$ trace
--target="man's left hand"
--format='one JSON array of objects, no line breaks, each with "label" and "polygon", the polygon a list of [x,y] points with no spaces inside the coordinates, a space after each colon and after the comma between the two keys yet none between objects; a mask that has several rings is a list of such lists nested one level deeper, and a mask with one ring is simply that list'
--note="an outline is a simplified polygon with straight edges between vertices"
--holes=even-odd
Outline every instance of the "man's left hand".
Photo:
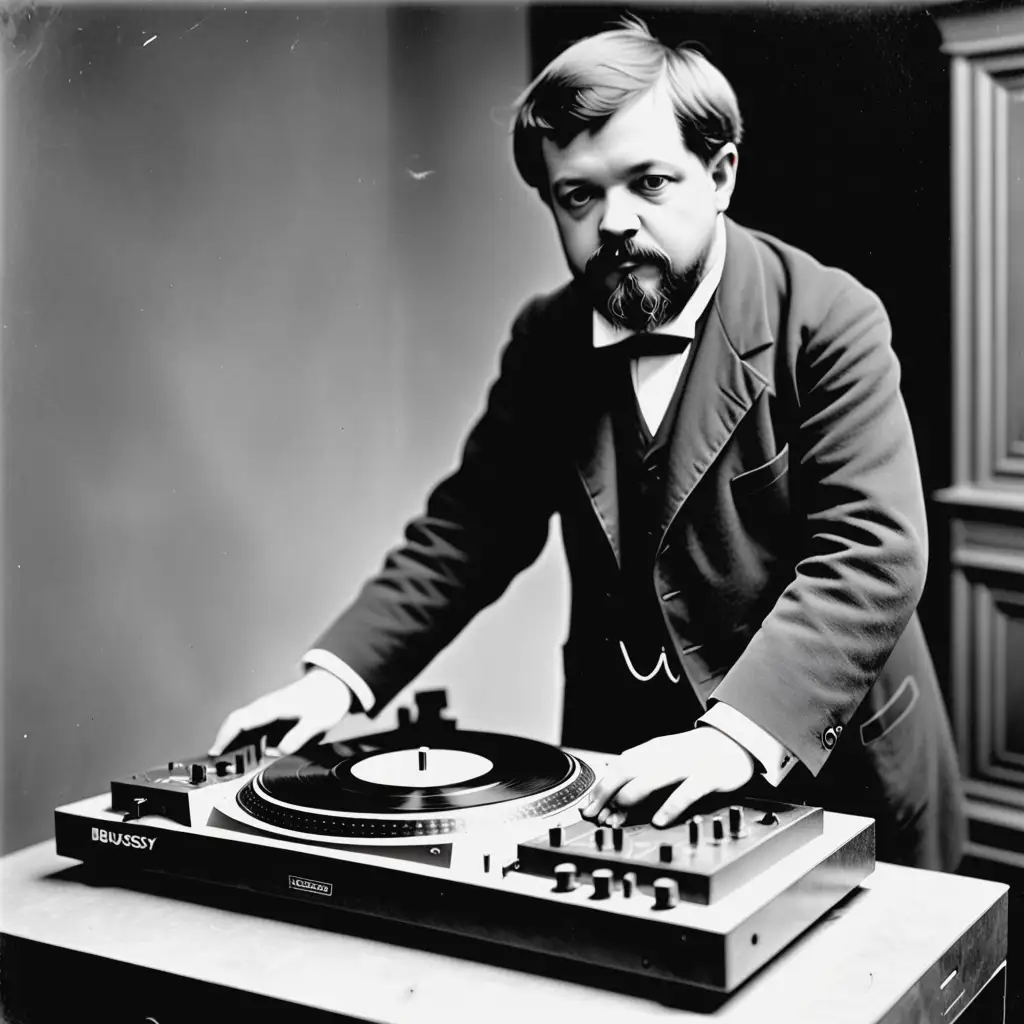
[{"label": "man's left hand", "polygon": [[583,817],[605,825],[619,826],[625,822],[628,810],[658,791],[680,782],[652,818],[652,824],[658,827],[668,826],[682,817],[690,806],[712,792],[732,792],[748,782],[754,773],[755,762],[747,750],[729,736],[713,727],[705,726],[681,733],[658,737],[623,752],[597,784],[582,812]]}]

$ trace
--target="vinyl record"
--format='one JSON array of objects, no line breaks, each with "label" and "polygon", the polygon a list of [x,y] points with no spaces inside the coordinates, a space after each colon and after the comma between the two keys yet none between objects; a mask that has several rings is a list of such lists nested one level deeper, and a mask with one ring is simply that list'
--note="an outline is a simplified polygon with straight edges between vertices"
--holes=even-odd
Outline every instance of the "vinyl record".
[{"label": "vinyl record", "polygon": [[580,799],[595,781],[592,769],[576,757],[548,744],[509,735],[454,731],[430,737],[435,746],[420,746],[416,741],[422,737],[399,730],[335,744],[276,760],[239,791],[238,803],[256,820],[287,830],[307,834],[369,840],[427,837],[463,831],[484,821],[496,823],[556,813]]}]

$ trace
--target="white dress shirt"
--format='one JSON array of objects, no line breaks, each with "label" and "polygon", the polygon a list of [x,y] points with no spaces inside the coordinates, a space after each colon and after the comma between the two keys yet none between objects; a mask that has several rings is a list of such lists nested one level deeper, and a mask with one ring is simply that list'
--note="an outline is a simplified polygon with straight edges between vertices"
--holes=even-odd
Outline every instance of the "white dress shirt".
[{"label": "white dress shirt", "polygon": [[[747,750],[759,764],[759,770],[770,785],[778,785],[798,761],[795,756],[776,739],[736,709],[719,700],[695,724],[714,727],[727,734]],[[684,352],[667,355],[650,355],[631,359],[631,370],[634,388],[641,411],[652,434],[656,433],[671,400],[690,351],[688,346]],[[696,324],[710,302],[720,282],[724,266],[726,238],[723,219],[719,215],[710,264],[706,273],[679,315],[661,328],[659,332],[694,339],[696,332]],[[374,694],[364,680],[341,659],[327,650],[315,649],[307,652],[303,660],[305,666],[317,666],[333,674],[350,688],[364,711],[369,711],[375,704]],[[620,343],[636,332],[614,327],[595,311],[593,318],[593,343],[595,347],[604,347]]]}]

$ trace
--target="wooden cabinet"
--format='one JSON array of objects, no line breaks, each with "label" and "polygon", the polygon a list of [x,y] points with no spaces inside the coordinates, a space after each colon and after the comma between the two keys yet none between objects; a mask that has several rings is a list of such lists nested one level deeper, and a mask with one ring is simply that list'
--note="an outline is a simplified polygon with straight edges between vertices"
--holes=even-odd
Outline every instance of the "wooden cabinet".
[{"label": "wooden cabinet", "polygon": [[953,384],[953,484],[934,496],[949,512],[951,577],[950,706],[970,803],[970,856],[1024,870],[1024,9],[966,13],[939,19],[944,49],[951,59],[952,108]]}]

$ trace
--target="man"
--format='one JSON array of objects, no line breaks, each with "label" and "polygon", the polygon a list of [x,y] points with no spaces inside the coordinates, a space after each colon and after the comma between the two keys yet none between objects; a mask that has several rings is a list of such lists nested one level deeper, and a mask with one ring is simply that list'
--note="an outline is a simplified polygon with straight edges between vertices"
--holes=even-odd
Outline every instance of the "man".
[{"label": "man", "polygon": [[520,98],[514,131],[516,167],[552,211],[573,281],[532,303],[518,316],[485,412],[467,438],[460,467],[436,488],[380,571],[306,656],[304,677],[228,716],[210,752],[218,754],[239,731],[297,718],[279,747],[291,751],[336,723],[354,704],[373,716],[543,549],[551,516],[558,512],[573,584],[570,632],[565,648],[564,744],[624,752],[596,788],[583,816],[612,825],[645,808],[656,826],[672,823],[703,795],[743,788],[875,816],[880,858],[949,870],[959,861],[964,825],[956,759],[933,668],[914,610],[924,583],[928,543],[920,476],[885,313],[877,298],[851,278],[770,237],[745,230],[725,217],[736,181],[741,123],[734,92],[719,71],[693,49],[670,50],[633,22],[575,44],[554,60]]}]

